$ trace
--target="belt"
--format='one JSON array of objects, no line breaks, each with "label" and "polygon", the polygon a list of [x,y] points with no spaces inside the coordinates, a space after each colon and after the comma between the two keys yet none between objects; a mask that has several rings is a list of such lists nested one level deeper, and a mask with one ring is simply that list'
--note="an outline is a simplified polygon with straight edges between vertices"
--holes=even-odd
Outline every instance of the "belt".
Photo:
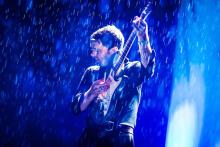
[{"label": "belt", "polygon": [[118,132],[122,132],[129,133],[133,134],[133,130],[134,128],[128,125],[124,124],[122,124],[116,125],[116,123],[112,121],[107,121],[102,125],[101,129],[103,129],[108,132],[114,131]]},{"label": "belt", "polygon": [[134,128],[128,125],[122,124],[121,123],[118,127],[118,131],[122,132],[127,133],[133,134],[133,130]]}]

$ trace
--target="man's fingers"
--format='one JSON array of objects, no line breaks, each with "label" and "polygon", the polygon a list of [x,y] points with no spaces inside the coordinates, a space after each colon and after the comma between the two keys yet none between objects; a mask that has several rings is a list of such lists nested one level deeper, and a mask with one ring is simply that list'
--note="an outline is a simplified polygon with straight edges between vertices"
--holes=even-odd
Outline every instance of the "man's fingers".
[{"label": "man's fingers", "polygon": [[95,87],[94,86],[93,92],[96,93],[101,94],[99,93],[106,92],[110,87],[110,85],[108,84],[102,84],[104,85],[99,85]]},{"label": "man's fingers", "polygon": [[137,23],[133,23],[133,25],[136,29],[140,30],[138,29],[143,29],[147,27],[148,26],[146,22],[145,21],[141,21]]},{"label": "man's fingers", "polygon": [[109,76],[107,80],[106,79],[105,84],[109,84],[110,85],[112,81],[113,83],[114,79],[112,76]]},{"label": "man's fingers", "polygon": [[136,29],[139,31],[144,29],[147,28],[148,24],[147,26],[147,22],[139,17],[136,16],[133,21],[133,25],[135,28]]},{"label": "man's fingers", "polygon": [[104,80],[97,80],[93,82],[92,87],[95,87],[104,83]]},{"label": "man's fingers", "polygon": [[101,80],[97,80],[92,83],[94,84],[99,84],[104,83],[104,80],[100,79]]},{"label": "man's fingers", "polygon": [[98,80],[94,81],[91,87],[91,91],[92,95],[97,96],[102,93],[107,91],[110,87],[110,84],[112,80],[110,79],[105,80],[107,81],[102,80]]},{"label": "man's fingers", "polygon": [[101,84],[103,85],[98,85],[94,88],[102,90],[106,90],[110,88],[110,85],[108,84]]},{"label": "man's fingers", "polygon": [[142,19],[140,17],[136,16],[135,15],[133,22],[134,23],[136,23],[140,21]]},{"label": "man's fingers", "polygon": [[139,28],[137,24],[133,23],[133,27],[137,30],[139,31]]}]

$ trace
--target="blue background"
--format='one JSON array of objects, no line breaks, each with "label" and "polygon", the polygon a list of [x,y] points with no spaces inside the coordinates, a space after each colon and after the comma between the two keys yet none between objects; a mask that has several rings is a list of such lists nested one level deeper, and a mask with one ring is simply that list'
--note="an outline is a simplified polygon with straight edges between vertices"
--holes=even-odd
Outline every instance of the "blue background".
[{"label": "blue background", "polygon": [[[88,56],[89,42],[89,37],[92,32],[103,26],[110,24],[116,25],[122,32],[126,39],[129,35],[132,29],[131,23],[134,16],[139,15],[148,1],[117,0],[83,1],[59,0],[31,0],[27,1],[23,0],[0,0],[0,113],[0,146],[75,146],[85,124],[86,113],[79,116],[75,116],[71,113],[70,104],[72,96],[83,73],[86,68],[94,63],[92,59]],[[152,78],[145,82],[142,91],[142,97],[138,114],[137,125],[135,131],[135,143],[137,147],[155,146],[165,146],[173,84],[175,77],[188,71],[190,66],[187,55],[180,59],[176,57],[178,49],[178,37],[177,32],[190,26],[190,24],[183,25],[179,23],[178,19],[184,20],[181,16],[185,16],[187,11],[194,15],[194,7],[195,1],[186,1],[154,0],[152,3],[152,12],[147,20],[149,27],[149,32],[151,45],[157,53],[155,74]],[[200,142],[200,146],[213,145],[219,139],[219,120],[206,117],[204,117],[205,126],[212,124],[218,125],[212,128],[215,132],[213,140],[209,141],[206,134],[208,129],[204,129],[202,137],[207,139]],[[215,85],[207,82],[214,79],[220,79],[218,70],[213,67],[209,67],[211,68],[205,76],[206,85],[208,85],[210,90],[206,97],[210,96],[213,90],[209,87]],[[212,103],[206,103],[205,115],[206,113],[218,114],[219,92],[215,92]],[[138,60],[138,47],[136,41],[129,55],[131,60]],[[213,46],[216,54],[215,63],[219,63],[219,44],[208,44]],[[201,62],[212,63],[213,56],[211,53],[209,57],[199,61]],[[209,15],[218,20],[216,24],[220,24],[217,12]],[[208,52],[202,52],[197,55],[198,60]],[[201,23],[209,28],[208,19]],[[183,65],[183,70],[181,69],[174,73],[174,69]],[[215,1],[216,9],[219,13],[219,2]],[[189,48],[185,53],[192,52],[191,48],[186,46],[184,49]],[[180,10],[181,7],[188,8],[191,3],[190,9]],[[207,40],[200,40],[203,46]],[[186,34],[185,39],[190,38],[190,34]],[[214,77],[209,78],[209,71]],[[218,25],[214,25],[214,29],[218,29]],[[215,103],[216,107],[210,108]],[[201,31],[211,31],[209,29]],[[214,86],[218,89],[218,84]],[[192,56],[197,54],[193,52]],[[187,74],[183,75],[187,78]],[[207,3],[207,1],[201,1]]]}]

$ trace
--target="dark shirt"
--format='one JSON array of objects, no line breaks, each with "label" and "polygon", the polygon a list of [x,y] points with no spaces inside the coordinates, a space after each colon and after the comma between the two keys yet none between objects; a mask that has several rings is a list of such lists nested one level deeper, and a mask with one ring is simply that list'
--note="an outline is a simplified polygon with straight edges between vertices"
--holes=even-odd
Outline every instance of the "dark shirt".
[{"label": "dark shirt", "polygon": [[[134,62],[127,61],[124,67],[120,73],[121,82],[120,83],[114,92],[112,96],[110,105],[106,115],[104,115],[104,109],[105,105],[102,100],[95,100],[90,104],[88,108],[89,114],[87,119],[87,123],[89,126],[102,125],[106,121],[112,121],[118,124],[125,124],[134,127],[136,123],[137,114],[140,101],[142,84],[145,78],[147,79],[153,75],[155,66],[155,50],[151,55],[149,63],[146,68],[142,65],[140,61],[132,61]],[[83,96],[85,92],[89,89],[93,82],[104,77],[104,75],[106,72],[106,68],[98,66],[91,66],[86,69],[79,85],[77,92],[77,94],[73,96],[72,103],[72,109],[75,114],[79,114],[81,112],[80,105],[83,100]]]}]

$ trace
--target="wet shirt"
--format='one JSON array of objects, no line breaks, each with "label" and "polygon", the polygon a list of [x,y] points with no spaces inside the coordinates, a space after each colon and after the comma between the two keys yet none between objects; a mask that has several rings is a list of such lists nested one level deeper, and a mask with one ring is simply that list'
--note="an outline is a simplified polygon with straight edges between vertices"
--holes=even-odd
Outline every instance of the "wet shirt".
[{"label": "wet shirt", "polygon": [[[121,81],[117,88],[115,90],[111,98],[110,104],[108,110],[106,114],[104,113],[105,107],[105,100],[101,99],[96,99],[89,105],[88,109],[88,113],[87,124],[90,126],[101,125],[107,121],[112,121],[118,124],[125,124],[134,127],[136,123],[137,113],[140,101],[142,84],[145,78],[147,79],[153,75],[155,66],[155,51],[151,54],[148,66],[146,68],[142,65],[140,61],[126,62],[124,67],[121,71],[119,75],[120,75]],[[106,76],[106,68],[98,66],[92,66],[87,68],[82,78],[78,88],[77,93],[73,97],[71,106],[74,113],[77,114],[81,113],[80,105],[84,98],[83,95],[90,87],[94,81],[101,79]]]}]

